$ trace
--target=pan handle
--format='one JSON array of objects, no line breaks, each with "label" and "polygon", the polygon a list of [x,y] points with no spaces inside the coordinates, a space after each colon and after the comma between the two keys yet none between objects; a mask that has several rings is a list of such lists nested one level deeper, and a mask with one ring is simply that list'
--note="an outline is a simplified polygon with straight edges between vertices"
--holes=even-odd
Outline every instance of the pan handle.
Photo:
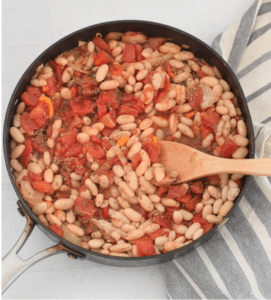
[{"label": "pan handle", "polygon": [[27,223],[20,237],[14,246],[9,252],[2,260],[2,295],[10,285],[26,270],[37,262],[46,258],[64,251],[68,252],[68,256],[74,258],[81,257],[84,256],[67,248],[61,244],[56,245],[48,248],[38,253],[26,260],[21,259],[17,254],[23,246],[29,237],[33,230],[35,226],[34,222],[28,215],[22,207],[18,200],[19,210],[27,217]]}]

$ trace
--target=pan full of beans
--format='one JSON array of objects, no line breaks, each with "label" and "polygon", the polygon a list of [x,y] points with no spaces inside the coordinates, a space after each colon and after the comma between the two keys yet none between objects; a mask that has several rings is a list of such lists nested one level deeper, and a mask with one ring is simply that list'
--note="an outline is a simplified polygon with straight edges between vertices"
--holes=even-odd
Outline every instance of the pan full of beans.
[{"label": "pan full of beans", "polygon": [[[57,42],[42,53],[23,74],[12,95],[6,114],[4,129],[4,155],[10,178],[18,197],[19,210],[27,219],[27,225],[18,243],[3,260],[4,289],[30,265],[50,255],[64,251],[73,257],[85,258],[100,263],[118,266],[140,266],[161,263],[185,254],[210,238],[221,225],[227,221],[240,199],[249,178],[238,174],[218,174],[190,182],[175,185],[176,175],[174,171],[166,172],[159,160],[159,141],[165,140],[181,143],[212,155],[227,158],[254,158],[254,144],[252,122],[241,87],[227,63],[211,48],[198,39],[178,29],[152,22],[128,20],[104,23],[88,27],[71,34]],[[38,254],[23,265],[17,254],[35,225],[58,244]],[[10,271],[10,265],[15,258],[18,263],[17,271]]]}]

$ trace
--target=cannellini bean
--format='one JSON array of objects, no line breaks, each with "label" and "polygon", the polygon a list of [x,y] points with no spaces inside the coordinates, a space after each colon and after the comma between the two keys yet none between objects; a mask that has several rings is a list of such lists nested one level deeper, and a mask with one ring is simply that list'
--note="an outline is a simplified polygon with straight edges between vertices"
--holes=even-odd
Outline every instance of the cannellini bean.
[{"label": "cannellini bean", "polygon": [[179,45],[169,42],[166,42],[166,43],[162,45],[159,47],[159,51],[162,53],[166,53],[175,54],[180,52],[181,48]]},{"label": "cannellini bean", "polygon": [[179,211],[182,215],[184,220],[187,221],[189,221],[193,219],[193,214],[190,212],[183,209],[179,210]]},{"label": "cannellini bean", "polygon": [[237,126],[238,134],[244,137],[248,136],[247,135],[247,130],[245,122],[242,120],[240,120],[237,122]]},{"label": "cannellini bean", "polygon": [[205,84],[211,87],[213,87],[219,83],[218,79],[212,76],[206,76],[202,78],[201,77],[200,82],[201,84]]},{"label": "cannellini bean", "polygon": [[205,219],[206,219],[206,216],[212,214],[213,209],[212,205],[208,204],[209,205],[205,205],[202,211],[202,218]]},{"label": "cannellini bean", "polygon": [[201,237],[204,233],[204,229],[200,228],[199,229],[195,231],[196,232],[192,235],[192,239],[195,240]]},{"label": "cannellini bean", "polygon": [[83,144],[91,139],[90,138],[90,137],[88,133],[84,132],[81,132],[77,134],[77,141],[82,144]]},{"label": "cannellini bean", "polygon": [[98,249],[102,247],[105,243],[106,242],[102,239],[91,239],[88,243],[90,248],[93,249]]},{"label": "cannellini bean", "polygon": [[232,154],[232,158],[238,159],[242,159],[246,157],[248,153],[248,149],[245,147],[240,147]]},{"label": "cannellini bean", "polygon": [[178,127],[178,118],[176,113],[172,113],[169,118],[168,122],[169,128],[172,134],[173,134],[177,131]]},{"label": "cannellini bean", "polygon": [[193,235],[195,234],[197,230],[201,228],[201,227],[200,223],[194,222],[196,223],[194,223],[191,225],[190,226],[185,233],[185,237],[188,239],[192,239]]},{"label": "cannellini bean", "polygon": [[229,112],[229,116],[231,117],[235,117],[237,114],[236,110],[231,100],[227,99],[224,100],[224,105],[228,108]]},{"label": "cannellini bean", "polygon": [[56,200],[54,203],[55,208],[59,210],[68,210],[72,208],[74,204],[74,201],[72,199],[66,198],[63,198]]},{"label": "cannellini bean", "polygon": [[174,83],[181,83],[188,79],[191,75],[189,72],[184,72],[177,74],[173,79]]},{"label": "cannellini bean", "polygon": [[148,196],[144,195],[140,195],[138,198],[138,200],[143,209],[147,211],[153,211],[154,207],[154,205]]},{"label": "cannellini bean", "polygon": [[233,140],[238,146],[243,147],[247,146],[248,144],[248,139],[245,137],[241,135],[235,135],[233,138]]},{"label": "cannellini bean", "polygon": [[181,212],[179,211],[174,211],[173,215],[173,219],[176,224],[181,224],[183,220],[183,216]]},{"label": "cannellini bean", "polygon": [[100,87],[99,85],[100,90],[109,90],[117,88],[120,84],[117,80],[106,80],[108,81],[103,81],[100,85]]},{"label": "cannellini bean", "polygon": [[129,197],[133,197],[135,195],[134,191],[130,188],[126,182],[123,181],[119,183],[119,190],[124,193]]},{"label": "cannellini bean", "polygon": [[215,75],[214,70],[212,69],[213,68],[207,65],[203,65],[201,68],[202,71],[210,76],[214,77]]},{"label": "cannellini bean", "polygon": [[180,234],[184,235],[186,232],[188,228],[186,228],[188,227],[182,224],[173,224],[173,230],[177,233],[175,234]]},{"label": "cannellini bean", "polygon": [[129,243],[120,243],[122,244],[117,244],[110,247],[109,250],[112,252],[126,252],[132,250],[132,245]]},{"label": "cannellini bean", "polygon": [[125,208],[124,211],[124,213],[127,218],[133,222],[140,222],[142,218],[142,215],[133,209],[131,208]]},{"label": "cannellini bean", "polygon": [[64,71],[62,75],[62,82],[64,83],[68,83],[71,79],[72,75],[73,77],[74,69],[71,67],[67,67]]},{"label": "cannellini bean", "polygon": [[52,214],[51,215],[50,213],[46,215],[46,217],[50,224],[54,224],[54,223],[58,225],[59,226],[63,225],[62,224],[62,223],[57,217]]},{"label": "cannellini bean", "polygon": [[47,209],[47,203],[43,201],[41,202],[40,202],[33,206],[32,209],[33,213],[38,216],[44,214]]},{"label": "cannellini bean", "polygon": [[223,217],[226,216],[231,209],[233,207],[234,203],[233,201],[229,201],[229,200],[225,202],[224,203],[222,206],[219,211],[219,215]]},{"label": "cannellini bean", "polygon": [[181,123],[178,124],[178,129],[179,129],[181,133],[190,138],[193,138],[195,135],[193,131],[186,125]]},{"label": "cannellini bean", "polygon": [[229,110],[228,107],[227,107],[223,105],[218,105],[220,106],[216,106],[216,112],[220,114],[221,115],[227,115],[229,114]]},{"label": "cannellini bean", "polygon": [[201,202],[197,203],[197,204],[195,208],[195,213],[200,213],[202,210],[204,206],[202,202]]},{"label": "cannellini bean", "polygon": [[25,108],[25,103],[24,102],[20,102],[17,107],[16,113],[20,115],[24,112]]},{"label": "cannellini bean", "polygon": [[133,159],[132,158],[135,154],[139,153],[141,149],[142,143],[138,141],[139,142],[137,142],[133,145],[131,147],[127,155],[128,160],[129,159]]},{"label": "cannellini bean", "polygon": [[73,211],[71,210],[67,212],[66,216],[66,220],[69,224],[73,224],[76,220],[76,217]]},{"label": "cannellini bean", "polygon": [[229,188],[227,195],[227,200],[232,201],[234,201],[237,196],[239,195],[240,191],[241,190],[237,187],[231,187],[233,188]]},{"label": "cannellini bean", "polygon": [[138,239],[144,236],[145,233],[143,229],[139,229],[139,228],[132,231],[130,231],[125,235],[125,239],[129,241]]},{"label": "cannellini bean", "polygon": [[19,145],[15,147],[12,151],[10,155],[11,160],[12,159],[15,159],[21,156],[25,148],[25,145]]},{"label": "cannellini bean", "polygon": [[138,178],[135,172],[134,171],[130,171],[130,173],[129,171],[126,177],[126,180],[129,187],[134,191],[136,191],[138,188]]},{"label": "cannellini bean", "polygon": [[150,223],[152,224],[148,224],[143,228],[142,228],[146,234],[149,234],[154,232],[160,229],[160,225],[155,223]]},{"label": "cannellini bean", "polygon": [[132,115],[122,115],[118,117],[117,116],[116,122],[117,120],[117,123],[121,125],[129,123],[133,123],[135,121],[135,117]]},{"label": "cannellini bean", "polygon": [[178,59],[179,60],[190,60],[194,58],[194,54],[192,52],[188,51],[181,51],[179,52],[175,54],[174,53],[174,58]]},{"label": "cannellini bean", "polygon": [[221,208],[223,203],[222,199],[218,199],[214,202],[213,207],[213,214],[217,215],[219,212],[220,208]]},{"label": "cannellini bean", "polygon": [[210,223],[214,223],[215,224],[219,223],[222,219],[222,216],[218,215],[219,216],[212,215],[214,214],[210,214],[206,216],[206,220]]},{"label": "cannellini bean", "polygon": [[90,191],[92,195],[97,196],[98,192],[98,189],[95,183],[91,181],[92,180],[88,178],[88,179],[85,180],[85,185]]},{"label": "cannellini bean", "polygon": [[202,146],[205,148],[209,147],[211,144],[214,138],[214,134],[212,133],[208,134],[202,141]]},{"label": "cannellini bean", "polygon": [[21,131],[17,128],[15,127],[11,127],[10,129],[10,133],[12,137],[14,140],[15,141],[18,143],[23,143],[25,140],[25,138]]},{"label": "cannellini bean", "polygon": [[155,239],[155,245],[159,247],[163,246],[168,240],[168,237],[166,236],[160,236],[156,238]]},{"label": "cannellini bean", "polygon": [[153,194],[155,191],[155,187],[148,181],[142,176],[139,179],[139,184],[142,189],[147,193],[149,194]]},{"label": "cannellini bean", "polygon": [[52,170],[51,169],[47,169],[44,173],[44,180],[45,182],[52,183],[53,181],[54,175]]},{"label": "cannellini bean", "polygon": [[161,204],[165,206],[166,207],[179,207],[180,203],[179,205],[179,202],[173,199],[164,197],[164,198],[161,199]]},{"label": "cannellini bean", "polygon": [[43,170],[42,169],[38,163],[37,163],[31,162],[33,163],[29,163],[27,167],[27,169],[31,172],[32,172],[36,174],[41,174]]},{"label": "cannellini bean", "polygon": [[56,174],[58,175],[55,175],[53,180],[52,185],[53,190],[59,190],[62,185],[63,181],[63,179],[61,175],[60,174]]},{"label": "cannellini bean", "polygon": [[155,108],[159,111],[167,111],[174,107],[176,105],[176,101],[172,99],[168,100],[166,100],[162,102],[159,102],[155,104]]},{"label": "cannellini bean", "polygon": [[168,125],[168,121],[165,119],[161,117],[156,116],[152,116],[151,118],[154,124],[158,126],[164,128],[162,127],[167,127]]}]

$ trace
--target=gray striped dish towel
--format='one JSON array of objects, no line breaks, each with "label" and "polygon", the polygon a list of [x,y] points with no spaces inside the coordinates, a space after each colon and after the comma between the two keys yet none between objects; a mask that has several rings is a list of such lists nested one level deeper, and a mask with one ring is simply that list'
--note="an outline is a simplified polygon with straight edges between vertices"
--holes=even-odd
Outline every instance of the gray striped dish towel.
[{"label": "gray striped dish towel", "polygon": [[[258,176],[251,178],[249,187],[228,222],[218,230],[216,234],[207,242],[186,255],[164,264],[161,267],[165,280],[169,297],[173,299],[271,299],[271,178]],[[215,39],[212,46],[229,64],[237,76],[243,89],[252,117],[256,142],[256,154],[258,158],[271,158],[271,1],[258,0],[245,13],[242,18]]]}]

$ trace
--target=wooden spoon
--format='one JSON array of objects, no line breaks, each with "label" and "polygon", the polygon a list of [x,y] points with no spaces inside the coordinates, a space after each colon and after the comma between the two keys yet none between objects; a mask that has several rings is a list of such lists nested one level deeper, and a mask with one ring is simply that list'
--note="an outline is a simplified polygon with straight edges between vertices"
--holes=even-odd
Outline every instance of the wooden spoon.
[{"label": "wooden spoon", "polygon": [[225,173],[231,174],[235,173],[247,175],[271,176],[271,159],[232,159],[222,158],[206,154],[183,144],[167,141],[160,141],[159,143],[161,151],[159,157],[159,161],[164,165],[166,172],[175,171],[178,173],[178,177],[174,184],[193,180],[214,174]]}]

